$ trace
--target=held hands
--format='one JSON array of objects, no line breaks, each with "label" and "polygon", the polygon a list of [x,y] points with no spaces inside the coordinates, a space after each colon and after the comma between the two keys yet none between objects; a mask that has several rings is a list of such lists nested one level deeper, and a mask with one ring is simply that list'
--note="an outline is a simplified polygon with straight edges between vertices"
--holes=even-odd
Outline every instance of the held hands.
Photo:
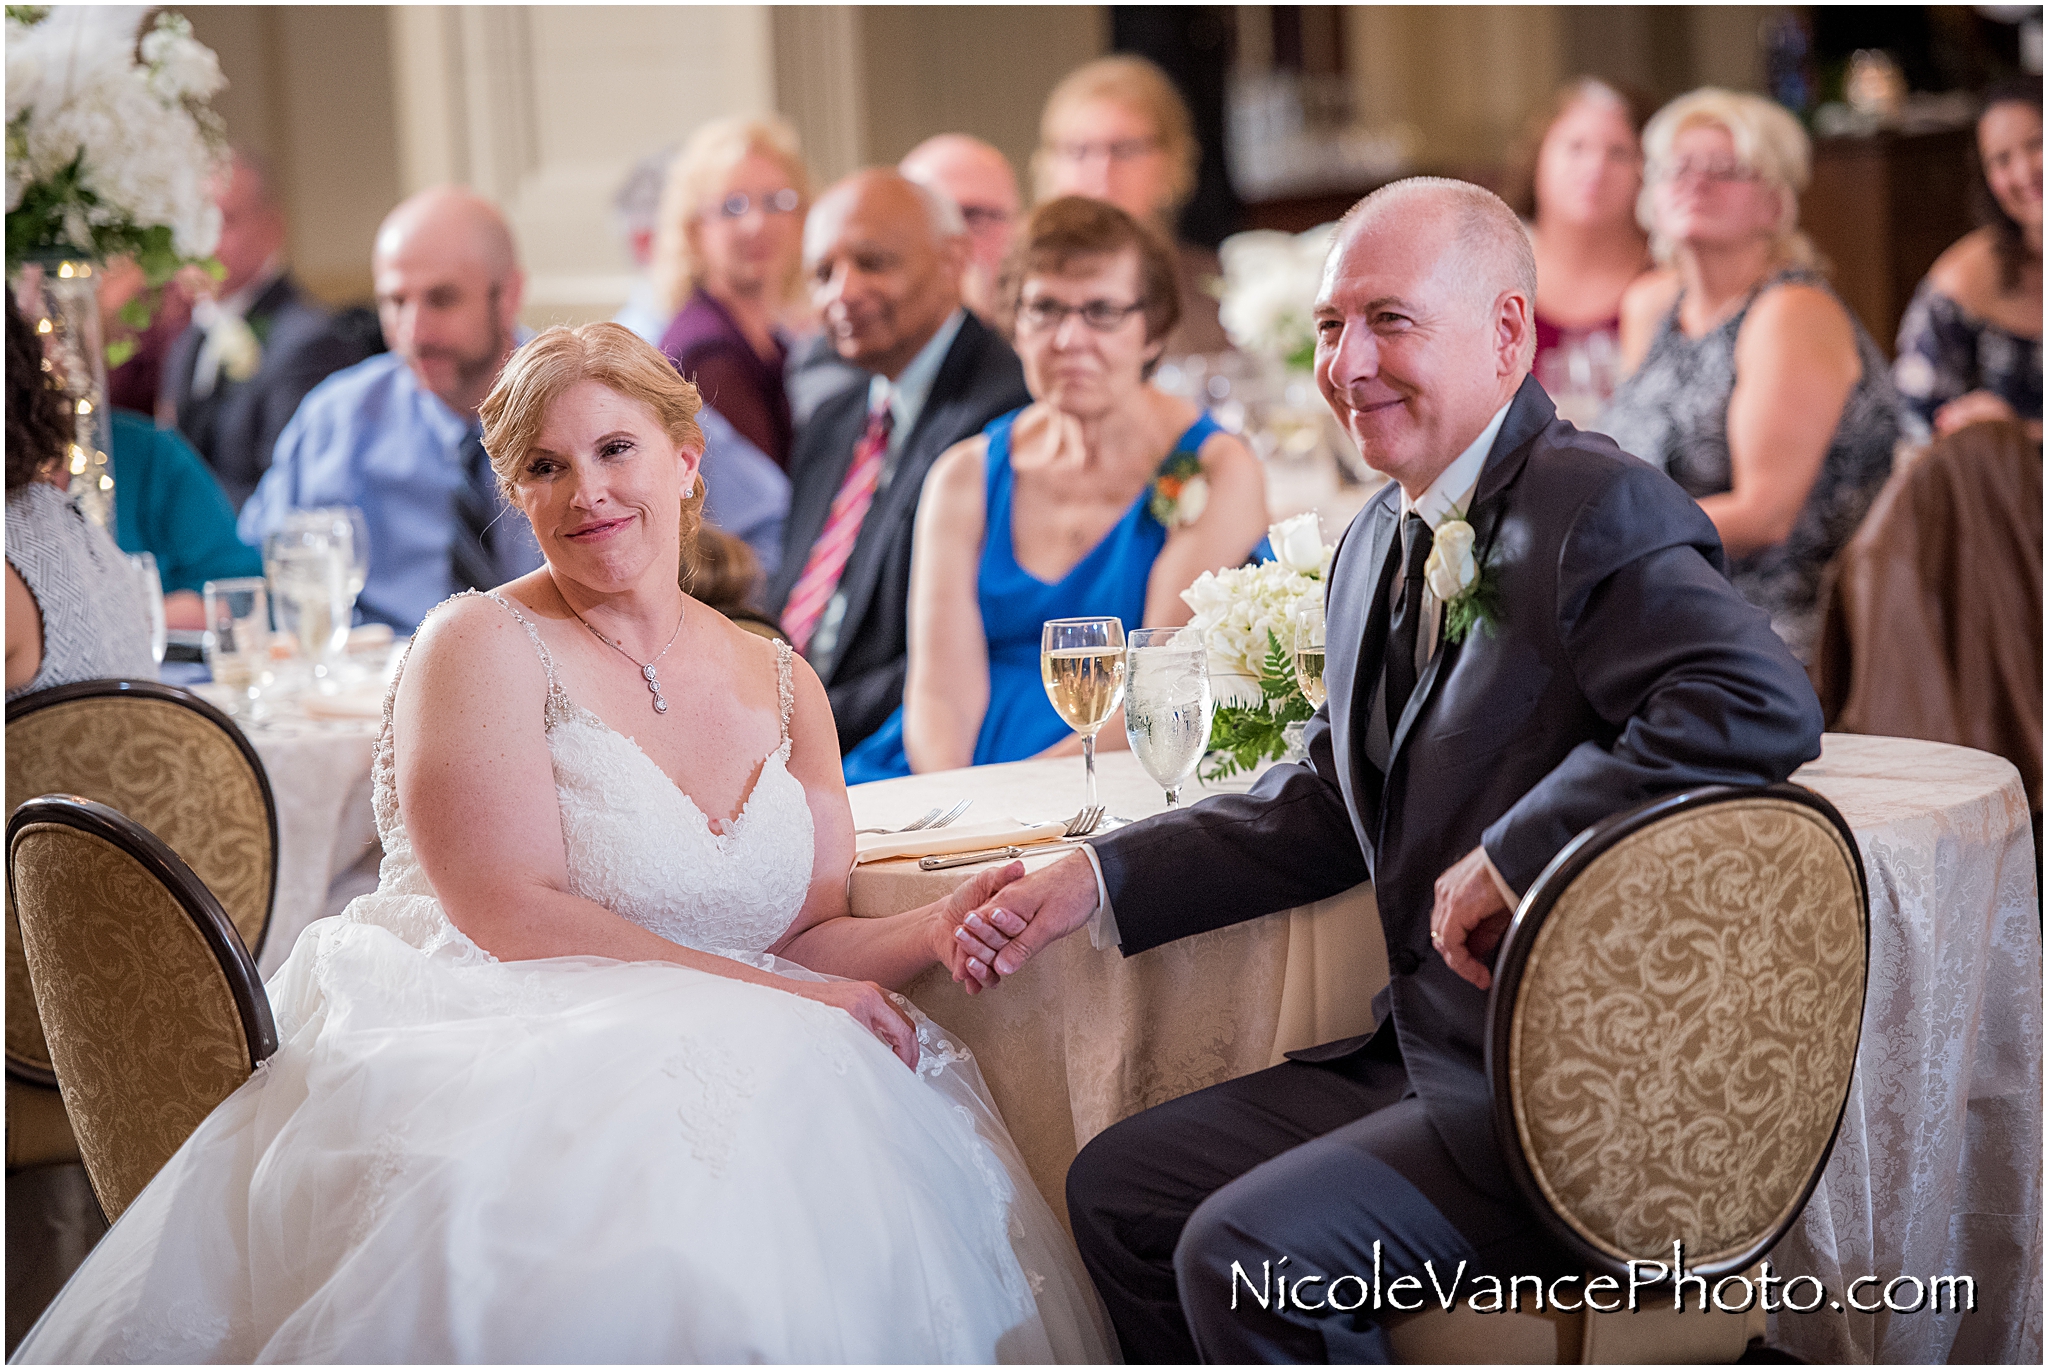
[{"label": "held hands", "polygon": [[1994,392],[1979,389],[1960,396],[1941,406],[1933,415],[1933,427],[1938,435],[1946,436],[1974,423],[1997,421],[2018,422],[2018,416],[2010,404]]},{"label": "held hands", "polygon": [[981,907],[1024,874],[1023,863],[1014,861],[1002,867],[981,871],[962,883],[936,909],[934,954],[969,995],[996,983],[998,976],[991,967],[997,954],[1015,932],[1022,931],[1025,924],[1013,915],[1002,913],[1000,927],[995,920],[996,911]]},{"label": "held hands", "polygon": [[979,922],[965,925],[976,945],[968,949],[973,960],[986,960],[995,975],[976,977],[965,984],[970,993],[991,986],[997,977],[1011,976],[1036,952],[1085,925],[1098,906],[1095,876],[1087,856],[1077,852],[1002,889],[1001,897],[978,911]]},{"label": "held hands", "polygon": [[1489,989],[1492,976],[1488,965],[1509,924],[1512,912],[1491,872],[1483,848],[1477,847],[1435,880],[1430,939],[1452,971],[1481,990]]}]

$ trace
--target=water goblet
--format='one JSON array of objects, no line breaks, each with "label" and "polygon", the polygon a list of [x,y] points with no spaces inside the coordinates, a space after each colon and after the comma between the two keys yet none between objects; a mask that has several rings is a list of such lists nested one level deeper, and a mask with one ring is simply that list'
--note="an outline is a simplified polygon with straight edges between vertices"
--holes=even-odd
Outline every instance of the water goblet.
[{"label": "water goblet", "polygon": [[294,638],[311,665],[317,687],[329,694],[336,688],[335,670],[345,646],[352,621],[354,595],[350,588],[353,557],[346,532],[339,532],[331,520],[294,517],[265,540],[264,560],[280,628]]},{"label": "water goblet", "polygon": [[270,628],[266,581],[261,577],[240,577],[205,582],[202,588],[205,622],[201,648],[214,683],[230,693],[226,711],[235,716],[251,716],[267,669]]},{"label": "water goblet", "polygon": [[1122,700],[1125,678],[1125,641],[1120,618],[1104,617],[1047,620],[1042,627],[1041,676],[1055,711],[1081,736],[1087,784],[1087,804],[1096,805],[1095,735]]},{"label": "water goblet", "polygon": [[168,642],[163,589],[157,562],[152,552],[128,553],[127,560],[135,576],[138,590],[143,601],[150,634],[149,645],[153,660],[160,666],[164,658]]},{"label": "water goblet", "polygon": [[1200,633],[1191,627],[1139,629],[1129,635],[1124,723],[1130,746],[1143,768],[1164,789],[1168,809],[1178,806],[1180,792],[1206,751],[1214,715],[1214,700],[1209,682],[1206,653]]}]

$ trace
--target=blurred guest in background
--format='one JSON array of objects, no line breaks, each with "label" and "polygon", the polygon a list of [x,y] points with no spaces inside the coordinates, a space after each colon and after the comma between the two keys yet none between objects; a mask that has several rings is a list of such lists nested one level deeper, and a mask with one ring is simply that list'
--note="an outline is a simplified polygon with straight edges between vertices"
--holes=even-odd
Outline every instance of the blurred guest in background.
[{"label": "blurred guest in background", "polygon": [[814,303],[839,358],[873,374],[869,382],[826,400],[800,434],[790,464],[793,489],[781,568],[769,585],[767,605],[826,686],[844,753],[877,729],[901,703],[906,665],[912,522],[925,477],[941,453],[1029,399],[1020,365],[1008,345],[960,304],[969,248],[964,225],[953,201],[888,169],[870,168],[844,179],[821,198],[804,227],[804,255]]},{"label": "blurred guest in background", "polygon": [[1643,184],[1640,133],[1652,110],[1643,97],[1592,77],[1568,82],[1532,120],[1509,176],[1506,199],[1529,227],[1538,269],[1536,376],[1567,419],[1589,427],[1618,380],[1620,309],[1623,291],[1652,265],[1646,236],[1636,221],[1636,204]]},{"label": "blurred guest in background", "polygon": [[784,527],[790,501],[790,480],[783,470],[707,404],[699,412],[697,423],[705,443],[701,471],[707,488],[703,511],[707,525],[714,525],[752,550],[754,570],[773,574],[780,566]]},{"label": "blurred guest in background", "polygon": [[[1079,739],[1051,707],[1040,679],[1041,627],[1051,618],[1114,615],[1130,627],[1183,625],[1192,613],[1179,596],[1200,573],[1243,563],[1267,525],[1262,467],[1246,446],[1193,406],[1146,383],[1178,316],[1178,287],[1173,249],[1123,211],[1100,200],[1064,196],[1033,211],[1002,286],[1014,340],[1034,402],[946,453],[931,471],[921,502],[912,572],[908,681],[903,708],[845,759],[847,783],[1079,750]],[[1207,496],[1170,509],[1155,506],[1156,481],[1184,455],[1198,460]],[[1102,745],[1122,745],[1120,715],[1103,727]]]},{"label": "blurred guest in background", "polygon": [[166,628],[196,630],[205,628],[201,594],[205,581],[263,574],[261,554],[236,536],[236,513],[210,471],[179,432],[158,427],[146,416],[118,409],[111,411],[112,439],[110,456],[117,494],[113,533],[122,552],[153,554],[164,594]]},{"label": "blurred guest in background", "polygon": [[1731,560],[1733,582],[1747,599],[1770,613],[1776,630],[1803,662],[1811,655],[1821,571],[1854,530],[1889,469],[1900,430],[1899,402],[1883,355],[1816,268],[1813,248],[1797,227],[1798,196],[1809,180],[1810,144],[1794,116],[1764,97],[1702,88],[1660,109],[1646,129],[1647,180],[1640,215],[1662,269],[1631,286],[1623,302],[1622,353],[1627,374],[1599,422],[1622,448],[1664,469],[1696,498],[1715,524]]},{"label": "blurred guest in background", "polygon": [[215,255],[227,272],[214,293],[194,301],[191,325],[178,337],[164,368],[162,399],[175,425],[211,467],[236,508],[247,500],[271,462],[276,440],[306,394],[331,373],[362,360],[364,354],[328,328],[328,312],[300,289],[282,263],[287,227],[266,169],[246,152],[236,152],[214,191],[223,222]]},{"label": "blurred guest in background", "polygon": [[1210,285],[1222,275],[1219,258],[1209,249],[1178,242],[1174,214],[1193,191],[1200,154],[1188,108],[1163,71],[1143,57],[1121,54],[1096,59],[1074,70],[1054,88],[1041,115],[1040,144],[1031,163],[1037,197],[1041,202],[1069,194],[1106,200],[1176,243],[1181,322],[1166,341],[1166,356],[1219,352],[1229,347]]},{"label": "blurred guest in background", "polygon": [[[118,364],[110,364],[107,374],[107,395],[112,406],[155,415],[165,423],[176,421],[163,401],[165,365],[175,343],[191,322],[192,297],[181,279],[176,279],[154,290],[148,324],[139,330],[122,320],[118,310],[102,309],[103,339],[113,356],[124,343],[131,349]],[[108,260],[100,291],[103,299],[112,291],[117,291],[124,303],[146,288],[143,270],[128,257]]]},{"label": "blurred guest in background", "polygon": [[2020,421],[2036,443],[2042,435],[2042,109],[2040,77],[2004,81],[1991,89],[1977,124],[1979,227],[1944,252],[1923,280],[1901,323],[1893,375],[1916,437],[1947,434],[1976,421]]},{"label": "blurred guest in background", "polygon": [[978,138],[958,133],[943,133],[923,141],[900,161],[897,169],[911,180],[937,188],[953,199],[965,223],[971,246],[969,266],[963,282],[963,302],[987,323],[996,319],[995,286],[1015,235],[1021,200],[1014,170],[1000,150]]},{"label": "blurred guest in background", "polygon": [[793,131],[781,120],[729,118],[706,123],[691,136],[669,170],[661,201],[656,254],[656,279],[666,303],[678,310],[659,345],[708,403],[779,466],[788,466],[794,428],[783,381],[789,346],[776,325],[797,287],[801,263],[801,234],[809,187]]},{"label": "blurred guest in background", "polygon": [[541,556],[527,523],[502,498],[481,441],[477,410],[511,352],[526,336],[517,323],[524,283],[512,235],[496,205],[464,188],[445,186],[418,192],[388,214],[374,241],[372,272],[382,330],[391,350],[330,377],[309,395],[279,439],[275,460],[239,517],[240,537],[258,547],[294,508],[352,505],[364,512],[370,546],[369,572],[357,605],[363,618],[409,634],[439,601],[464,588],[490,588],[540,566]]},{"label": "blurred guest in background", "polygon": [[106,678],[156,679],[148,607],[132,566],[105,531],[86,518],[66,494],[63,458],[74,436],[67,403],[47,381],[39,341],[9,292],[6,304],[5,560],[5,689],[6,699],[76,681]]},{"label": "blurred guest in background", "polygon": [[665,305],[652,275],[659,221],[659,205],[668,170],[677,148],[672,144],[637,161],[613,197],[612,226],[638,275],[628,301],[612,319],[657,348],[676,312]]}]

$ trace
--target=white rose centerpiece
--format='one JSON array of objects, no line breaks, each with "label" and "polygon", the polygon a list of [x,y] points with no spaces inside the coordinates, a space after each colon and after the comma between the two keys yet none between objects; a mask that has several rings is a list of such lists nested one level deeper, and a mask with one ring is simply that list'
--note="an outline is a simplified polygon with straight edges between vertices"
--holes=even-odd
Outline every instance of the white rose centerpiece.
[{"label": "white rose centerpiece", "polygon": [[1313,712],[1295,676],[1293,645],[1297,629],[1321,619],[1325,584],[1335,548],[1322,543],[1315,514],[1309,512],[1271,527],[1267,536],[1275,557],[1257,564],[1202,574],[1181,596],[1194,612],[1190,625],[1202,633],[1218,705],[1211,736],[1211,755],[1203,770],[1204,779],[1221,779],[1285,753],[1287,724],[1307,721]]}]

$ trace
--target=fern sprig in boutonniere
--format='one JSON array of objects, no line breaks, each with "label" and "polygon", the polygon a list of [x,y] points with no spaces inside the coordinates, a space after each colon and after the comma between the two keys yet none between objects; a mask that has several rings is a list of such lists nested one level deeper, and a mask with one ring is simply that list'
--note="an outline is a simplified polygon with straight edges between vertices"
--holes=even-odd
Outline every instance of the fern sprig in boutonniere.
[{"label": "fern sprig in boutonniere", "polygon": [[1475,532],[1462,511],[1456,511],[1436,526],[1431,550],[1425,564],[1425,579],[1444,610],[1443,634],[1447,643],[1461,643],[1475,628],[1483,627],[1490,633],[1499,616],[1499,592],[1490,568],[1480,564],[1474,555]]}]

